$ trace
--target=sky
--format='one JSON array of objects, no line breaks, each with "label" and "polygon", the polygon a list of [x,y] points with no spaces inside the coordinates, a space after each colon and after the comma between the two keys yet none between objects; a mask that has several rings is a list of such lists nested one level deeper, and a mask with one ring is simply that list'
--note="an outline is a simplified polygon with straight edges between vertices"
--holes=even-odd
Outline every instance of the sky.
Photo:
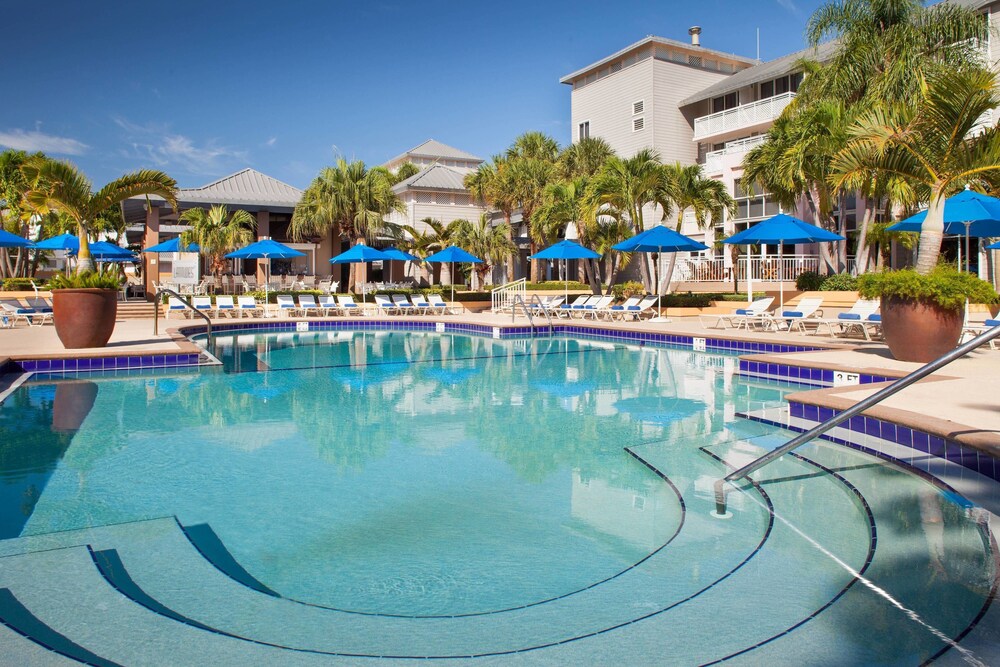
[{"label": "sky", "polygon": [[703,47],[755,57],[757,28],[760,32],[760,56],[765,61],[805,47],[804,28],[819,0],[617,0],[562,2],[545,0],[396,2],[172,0],[168,3],[54,0],[13,3],[4,10],[4,47],[0,62],[0,147],[42,152],[77,164],[97,186],[141,167],[163,169],[183,187],[198,187],[249,166],[297,187],[305,187],[321,168],[342,157],[377,165],[431,138],[486,158],[504,150],[518,134],[530,130],[544,131],[564,145],[570,142],[570,89],[558,79],[652,34],[688,42],[687,27],[701,25]]}]

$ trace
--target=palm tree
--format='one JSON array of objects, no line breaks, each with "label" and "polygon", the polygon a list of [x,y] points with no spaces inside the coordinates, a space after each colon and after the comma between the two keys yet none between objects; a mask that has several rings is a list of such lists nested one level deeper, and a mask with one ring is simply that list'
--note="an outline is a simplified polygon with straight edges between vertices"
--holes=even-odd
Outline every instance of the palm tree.
[{"label": "palm tree", "polygon": [[886,105],[861,116],[849,131],[850,141],[831,163],[835,187],[856,188],[874,176],[892,177],[895,188],[893,200],[912,205],[922,201],[928,202],[927,214],[921,228],[916,266],[917,273],[928,274],[937,264],[944,231],[944,198],[968,184],[981,187],[990,176],[1000,172],[1000,129],[994,126],[974,134],[981,117],[1000,106],[996,77],[993,73],[981,70],[948,71],[942,70],[929,73],[922,82],[920,95],[913,105]]},{"label": "palm tree", "polygon": [[566,147],[559,156],[557,162],[560,177],[568,180],[577,177],[592,177],[608,159],[615,156],[615,152],[604,139],[597,137],[587,137]]},{"label": "palm tree", "polygon": [[[547,234],[534,223],[533,218],[535,211],[543,204],[545,189],[552,181],[555,171],[555,166],[553,162],[533,157],[522,157],[511,160],[510,171],[523,221],[529,232],[531,255],[538,251],[539,244],[543,244],[548,240]],[[531,280],[536,283],[540,278],[541,262],[532,260],[531,271]]]},{"label": "palm tree", "polygon": [[508,159],[528,158],[550,162],[555,162],[559,154],[559,146],[556,140],[541,132],[535,131],[529,131],[517,137],[505,153]]},{"label": "palm tree", "polygon": [[516,247],[510,238],[510,233],[505,222],[493,227],[488,215],[483,213],[476,224],[463,219],[453,221],[456,227],[455,234],[457,244],[484,262],[473,265],[478,279],[476,287],[481,287],[487,283],[487,277],[494,266],[505,261],[509,257],[516,252]]},{"label": "palm tree", "polygon": [[181,240],[184,245],[195,243],[200,246],[200,252],[208,257],[212,275],[220,273],[226,265],[225,254],[254,241],[254,231],[256,227],[256,219],[248,212],[239,208],[230,215],[225,205],[214,205],[207,211],[201,208],[188,209],[179,216],[179,220],[190,225],[191,229],[182,233]]},{"label": "palm tree", "polygon": [[833,57],[823,68],[812,68],[799,91],[800,100],[811,101],[819,99],[839,100],[851,105],[861,102],[867,107],[885,100],[910,100],[918,91],[918,81],[935,67],[960,68],[978,61],[981,42],[987,38],[989,29],[985,18],[975,10],[952,3],[940,3],[926,8],[921,0],[834,0],[819,7],[810,18],[807,29],[807,39],[814,47],[827,38],[836,38],[840,41]]},{"label": "palm tree", "polygon": [[400,165],[392,175],[393,184],[401,182],[419,173],[422,169],[410,161],[407,161]]},{"label": "palm tree", "polygon": [[[664,165],[667,184],[663,198],[670,197],[676,208],[675,232],[681,232],[685,210],[692,209],[699,229],[704,229],[711,224],[722,221],[725,211],[734,216],[736,212],[736,203],[721,181],[705,177],[701,164],[685,165],[678,162],[671,165]],[[676,253],[670,253],[669,263],[661,280],[662,285],[670,285],[676,261]]]},{"label": "palm tree", "polygon": [[[24,151],[10,149],[0,152],[0,198],[5,204],[0,210],[0,228],[27,238],[30,232],[30,214],[24,210],[23,197],[30,185],[21,168],[30,156]],[[18,251],[16,261],[11,262],[7,249],[0,249],[0,257],[3,261],[0,265],[0,277],[18,277],[27,275],[29,253],[24,250]],[[34,157],[44,159],[44,154],[36,153]]]},{"label": "palm tree", "polygon": [[[379,234],[395,235],[396,228],[384,218],[393,212],[405,212],[405,206],[392,189],[391,174],[383,168],[368,169],[363,161],[348,162],[341,158],[334,167],[324,167],[306,190],[295,208],[289,229],[294,238],[300,238],[310,235],[332,233],[335,240],[346,235],[351,245],[371,238]],[[350,289],[363,277],[364,264],[352,265]]]},{"label": "palm tree", "polygon": [[[586,177],[580,176],[573,179],[550,184],[545,188],[543,204],[532,217],[533,235],[545,239],[547,244],[555,242],[560,234],[565,232],[569,224],[573,224],[577,230],[579,242],[583,245],[588,245],[597,221],[597,209],[587,191],[589,182]],[[583,262],[584,275],[595,294],[601,292],[599,279],[590,262]]]},{"label": "palm tree", "polygon": [[[461,225],[464,221],[456,220],[446,225],[439,220],[428,217],[424,217],[420,222],[424,225],[422,230],[410,225],[402,225],[401,229],[407,239],[403,242],[409,251],[423,258],[440,251],[455,242]],[[424,262],[420,266],[422,280],[430,280],[430,269]]]},{"label": "palm tree", "polygon": [[37,213],[45,214],[55,209],[66,214],[76,223],[79,240],[78,263],[77,273],[82,273],[93,270],[94,266],[90,252],[88,235],[96,219],[108,209],[131,197],[141,195],[155,195],[163,198],[176,210],[176,181],[160,170],[141,170],[127,174],[105,185],[98,192],[93,192],[91,182],[71,163],[43,157],[36,157],[29,160],[21,167],[31,186],[24,196],[24,202]]},{"label": "palm tree", "polygon": [[[512,177],[511,161],[503,156],[494,156],[490,162],[480,165],[478,169],[465,177],[464,184],[474,198],[485,203],[489,207],[501,213],[508,229],[513,244],[515,231],[511,223],[513,212],[518,206],[517,184]],[[514,258],[516,253],[507,259],[507,279],[512,280],[515,274]]]},{"label": "palm tree", "polygon": [[[609,205],[625,216],[631,225],[634,234],[645,230],[643,208],[651,203],[662,208],[664,216],[668,215],[672,207],[671,201],[663,195],[669,190],[666,174],[661,165],[658,153],[650,149],[642,149],[630,158],[611,157],[596,173],[591,183],[590,191],[593,202],[598,205]],[[652,291],[648,261],[643,261],[640,266],[641,277],[646,289]]]}]

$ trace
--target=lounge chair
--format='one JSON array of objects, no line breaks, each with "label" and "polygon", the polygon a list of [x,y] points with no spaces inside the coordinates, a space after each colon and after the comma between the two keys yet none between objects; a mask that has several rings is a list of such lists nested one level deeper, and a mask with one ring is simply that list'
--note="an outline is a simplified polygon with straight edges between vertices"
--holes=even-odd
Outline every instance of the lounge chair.
[{"label": "lounge chair", "polygon": [[648,295],[640,301],[638,309],[634,311],[625,313],[621,319],[624,320],[627,318],[633,321],[638,321],[646,317],[652,318],[658,314],[657,306],[661,298],[656,295]]},{"label": "lounge chair", "polygon": [[219,295],[215,297],[217,317],[239,316],[235,308],[233,297],[229,295]]},{"label": "lounge chair", "polygon": [[319,297],[317,307],[317,312],[321,312],[324,317],[328,317],[339,309],[335,297],[331,295],[323,295]]},{"label": "lounge chair", "polygon": [[[986,319],[983,323],[979,324],[970,322],[964,326],[962,334],[961,341],[965,342],[966,334],[974,337],[992,329],[1000,325],[1000,319]],[[996,339],[991,339],[989,343],[991,349],[996,349]]]},{"label": "lounge chair", "polygon": [[175,313],[185,318],[189,317],[188,306],[178,298],[173,296],[168,296],[168,305],[166,314],[166,318],[170,317],[171,313]]},{"label": "lounge chair", "polygon": [[207,296],[194,296],[192,299],[192,305],[195,310],[203,312],[209,317],[213,317],[215,313],[215,308],[213,307],[211,297]]},{"label": "lounge chair", "polygon": [[847,312],[839,313],[835,318],[820,318],[816,320],[817,326],[816,331],[817,335],[822,327],[826,327],[830,335],[847,335],[854,332],[860,333],[869,341],[871,339],[868,331],[869,317],[877,312],[880,306],[880,300],[858,299]]},{"label": "lounge chair", "polygon": [[614,296],[604,296],[592,304],[588,303],[580,313],[580,317],[583,318],[590,317],[596,320],[603,312],[607,310],[614,300]]},{"label": "lounge chair", "polygon": [[624,312],[638,310],[639,304],[642,298],[633,296],[626,299],[623,303],[610,305],[598,315],[606,315],[609,321],[613,319],[617,315]]},{"label": "lounge chair", "polygon": [[[767,310],[773,302],[774,297],[763,297],[753,301],[748,307],[736,309],[733,313],[721,315],[702,315],[698,317],[705,328],[725,328],[724,323],[737,329],[742,328],[749,328],[751,324],[763,324],[766,319]],[[714,325],[706,324],[705,318],[717,318]]]},{"label": "lounge chair", "polygon": [[568,318],[572,317],[577,313],[585,311],[588,307],[594,307],[603,298],[602,295],[591,295],[586,298],[586,300],[578,303],[579,299],[572,304],[570,304],[568,308],[560,308],[557,312],[560,318],[564,316]]},{"label": "lounge chair", "polygon": [[822,304],[823,298],[808,298],[802,298],[794,308],[784,308],[779,315],[772,315],[767,318],[766,324],[775,331],[786,329],[790,332],[794,329],[798,329],[802,333],[806,332],[805,324],[819,319],[822,313],[819,309]]},{"label": "lounge chair", "polygon": [[47,322],[52,322],[52,315],[51,310],[45,310],[37,308],[27,308],[18,303],[3,302],[0,306],[2,310],[3,315],[7,317],[11,328],[18,321],[22,321],[31,326],[40,326]]},{"label": "lounge chair", "polygon": [[434,312],[438,310],[438,308],[429,303],[423,294],[414,294],[409,297],[413,305],[413,306],[423,314],[426,314]]},{"label": "lounge chair", "polygon": [[418,309],[413,305],[405,294],[393,294],[390,299],[400,314],[411,314],[417,312]]},{"label": "lounge chair", "polygon": [[432,293],[427,296],[428,300],[433,307],[441,309],[441,314],[449,313],[456,314],[462,312],[462,307],[458,306],[450,305],[444,301],[441,295],[436,293]]},{"label": "lounge chair", "polygon": [[581,307],[590,299],[592,295],[585,295],[587,294],[578,296],[572,303],[564,303],[560,304],[557,310],[568,312],[572,311],[574,307],[580,306]]},{"label": "lounge chair", "polygon": [[378,294],[374,296],[377,311],[385,315],[391,315],[395,313],[400,313],[400,308],[394,304],[388,296]]},{"label": "lounge chair", "polygon": [[317,303],[314,296],[310,294],[306,295],[300,294],[298,297],[298,306],[303,316],[308,316],[309,312],[313,312],[317,316],[321,315],[320,307]]},{"label": "lounge chair", "polygon": [[352,297],[348,296],[337,296],[337,301],[339,305],[339,310],[341,310],[345,316],[350,314],[361,315],[363,312],[362,307],[356,303]]},{"label": "lounge chair", "polygon": [[243,317],[244,313],[248,317],[252,317],[263,313],[263,309],[255,300],[253,296],[245,295],[238,296],[238,317]]},{"label": "lounge chair", "polygon": [[279,295],[276,296],[279,312],[285,313],[289,316],[294,316],[301,309],[295,304],[294,299],[291,295]]}]

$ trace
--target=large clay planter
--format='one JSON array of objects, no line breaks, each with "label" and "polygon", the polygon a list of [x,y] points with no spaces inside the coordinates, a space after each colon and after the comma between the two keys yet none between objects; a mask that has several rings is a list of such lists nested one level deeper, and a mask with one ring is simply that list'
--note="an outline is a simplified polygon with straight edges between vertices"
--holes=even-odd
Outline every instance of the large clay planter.
[{"label": "large clay planter", "polygon": [[56,332],[64,347],[70,349],[104,347],[112,335],[116,320],[118,291],[113,289],[83,288],[79,289],[53,289],[53,316]]},{"label": "large clay planter", "polygon": [[57,382],[52,413],[52,430],[56,432],[71,433],[77,432],[93,407],[98,393],[98,384],[88,381],[77,382],[71,381]]},{"label": "large clay planter", "polygon": [[927,363],[934,360],[955,348],[961,337],[964,319],[964,309],[945,309],[934,304],[895,297],[881,297],[881,317],[885,340],[893,356],[902,361]]}]

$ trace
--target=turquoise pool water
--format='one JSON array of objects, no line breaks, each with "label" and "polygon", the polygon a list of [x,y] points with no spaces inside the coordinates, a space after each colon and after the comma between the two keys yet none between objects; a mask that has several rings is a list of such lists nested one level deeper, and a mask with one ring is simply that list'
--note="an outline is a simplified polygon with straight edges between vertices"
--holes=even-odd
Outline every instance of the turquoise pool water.
[{"label": "turquoise pool water", "polygon": [[[0,535],[11,544],[121,524],[115,548],[151,594],[215,629],[283,646],[296,642],[315,650],[363,655],[432,656],[502,655],[526,649],[572,651],[571,642],[586,642],[591,656],[628,647],[636,659],[666,650],[681,665],[723,659],[816,664],[817,650],[836,650],[834,664],[917,664],[938,654],[975,622],[989,601],[996,571],[989,535],[963,504],[928,482],[856,451],[818,442],[762,471],[755,485],[731,494],[732,519],[712,518],[711,483],[728,469],[782,442],[782,432],[736,415],[781,404],[783,393],[801,388],[741,378],[735,356],[562,338],[500,340],[462,335],[369,331],[219,335],[215,343],[222,369],[141,375],[29,381],[0,407]],[[278,610],[238,623],[223,614],[228,595],[177,564],[193,550],[185,540],[160,544],[134,526],[156,526],[166,516],[187,527],[207,524],[239,565],[286,603],[306,603],[317,614],[341,609],[352,623],[371,623],[370,629],[336,636],[322,622],[297,624],[293,641],[281,632],[288,617]]]}]

